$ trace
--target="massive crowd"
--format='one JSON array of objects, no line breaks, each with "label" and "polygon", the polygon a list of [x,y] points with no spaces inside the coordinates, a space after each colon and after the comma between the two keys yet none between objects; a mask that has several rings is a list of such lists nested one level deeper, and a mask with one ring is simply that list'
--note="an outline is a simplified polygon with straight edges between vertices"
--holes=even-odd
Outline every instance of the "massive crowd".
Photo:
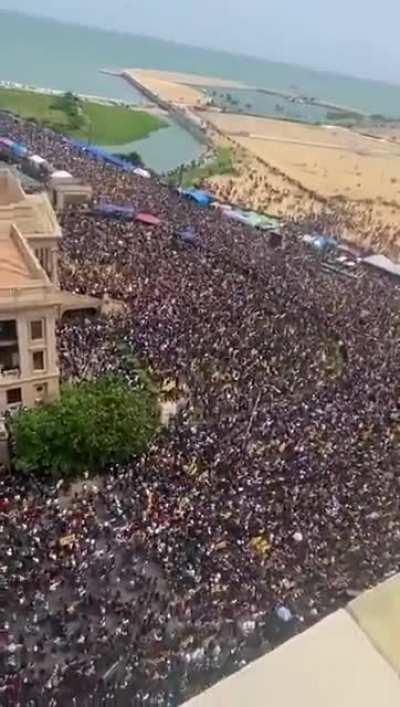
[{"label": "massive crowd", "polygon": [[[288,229],[284,250],[271,250],[264,235],[225,220],[217,209],[194,207],[154,178],[150,180],[117,172],[74,151],[61,137],[2,116],[0,131],[20,141],[56,165],[93,184],[95,197],[131,204],[162,218],[158,227],[101,220],[88,207],[70,208],[63,216],[61,275],[63,288],[95,295],[106,294],[127,304],[125,310],[108,318],[88,317],[62,322],[58,336],[63,377],[101,376],[107,370],[125,371],[120,350],[132,350],[159,374],[186,392],[174,422],[162,431],[142,459],[100,473],[72,487],[3,473],[0,479],[0,703],[7,705],[155,705],[171,707],[345,603],[359,592],[399,569],[400,550],[398,447],[400,417],[398,380],[400,319],[398,286],[389,279],[360,269],[358,279],[338,278],[322,271],[320,261],[305,249],[294,226]],[[196,244],[182,243],[175,234],[188,226],[196,233]]]}]

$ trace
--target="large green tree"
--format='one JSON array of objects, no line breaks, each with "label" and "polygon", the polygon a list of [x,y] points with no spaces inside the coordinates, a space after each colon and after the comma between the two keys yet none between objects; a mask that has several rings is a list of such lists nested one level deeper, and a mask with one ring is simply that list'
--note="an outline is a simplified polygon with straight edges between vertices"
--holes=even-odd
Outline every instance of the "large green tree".
[{"label": "large green tree", "polygon": [[94,381],[83,381],[77,384],[68,384],[63,387],[58,401],[31,409],[18,412],[12,421],[11,426],[15,444],[15,465],[17,469],[48,475],[75,476],[85,470],[98,474],[106,464],[122,462],[143,452],[156,431],[159,423],[159,412],[157,400],[153,392],[147,388],[130,388],[122,377],[105,377]]}]

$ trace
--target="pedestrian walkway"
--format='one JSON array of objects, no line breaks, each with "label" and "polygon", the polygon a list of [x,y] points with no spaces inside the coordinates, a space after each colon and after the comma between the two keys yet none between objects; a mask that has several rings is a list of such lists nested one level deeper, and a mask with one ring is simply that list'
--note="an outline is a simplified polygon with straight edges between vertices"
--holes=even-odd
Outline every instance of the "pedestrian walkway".
[{"label": "pedestrian walkway", "polygon": [[345,609],[337,611],[308,630],[186,703],[186,707],[378,707],[400,707],[400,574],[373,589],[362,594]]}]

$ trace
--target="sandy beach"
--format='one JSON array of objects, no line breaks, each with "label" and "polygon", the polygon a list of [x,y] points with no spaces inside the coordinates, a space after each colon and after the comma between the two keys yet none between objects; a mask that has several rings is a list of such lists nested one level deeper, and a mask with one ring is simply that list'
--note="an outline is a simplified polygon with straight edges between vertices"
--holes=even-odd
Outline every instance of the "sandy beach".
[{"label": "sandy beach", "polygon": [[211,140],[229,145],[236,154],[237,174],[231,177],[214,177],[208,185],[221,198],[271,212],[286,218],[318,224],[318,218],[321,213],[332,216],[332,233],[348,241],[388,253],[396,258],[400,257],[400,147],[389,140],[376,139],[342,128],[313,126],[247,116],[222,114],[210,111],[206,113]]},{"label": "sandy beach", "polygon": [[340,195],[350,199],[379,199],[398,202],[400,208],[400,147],[388,142],[366,137],[346,129],[320,127],[252,117],[231,115],[207,112],[206,119],[251,153],[286,173],[292,180],[299,181],[306,188],[328,198]]},{"label": "sandy beach", "polygon": [[204,110],[206,96],[197,86],[203,85],[232,87],[241,85],[201,76],[169,72],[135,69],[131,69],[124,72],[168,103],[194,109],[202,107],[201,116],[208,124],[208,137],[211,145],[228,145],[235,154],[236,174],[229,176],[211,178],[208,185],[220,198],[248,207],[268,211],[287,218],[317,223],[320,214],[329,212],[332,216],[332,232],[344,239],[387,252],[400,258],[400,144],[395,143],[398,133],[377,130],[375,135],[368,136],[340,126],[318,126],[239,114],[222,113],[212,109]]},{"label": "sandy beach", "polygon": [[[201,91],[184,84],[174,82],[155,76],[149,76],[148,72],[139,70],[124,70],[123,75],[130,77],[136,82],[142,86],[146,87],[150,91],[161,99],[175,105],[188,106],[198,106],[206,103],[206,97]],[[152,72],[153,75],[162,72]]]},{"label": "sandy beach", "polygon": [[189,74],[163,71],[137,69],[124,69],[123,74],[129,76],[137,82],[145,87],[153,93],[158,95],[161,99],[178,105],[190,107],[204,105],[207,103],[207,98],[204,92],[196,87],[207,86],[230,88],[239,88],[244,86],[239,83],[232,81],[227,81]]},{"label": "sandy beach", "polygon": [[194,74],[145,69],[129,68],[124,71],[130,72],[141,81],[145,83],[152,80],[160,80],[180,84],[187,84],[191,86],[208,86],[224,88],[244,88],[248,86],[240,82],[228,79],[223,79],[210,77]]}]

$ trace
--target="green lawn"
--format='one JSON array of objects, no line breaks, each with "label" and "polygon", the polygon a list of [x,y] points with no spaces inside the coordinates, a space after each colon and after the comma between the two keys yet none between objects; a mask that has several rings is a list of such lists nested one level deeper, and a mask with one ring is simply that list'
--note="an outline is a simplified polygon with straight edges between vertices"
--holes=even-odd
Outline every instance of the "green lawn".
[{"label": "green lawn", "polygon": [[83,110],[88,122],[87,127],[71,134],[77,138],[87,139],[89,134],[90,142],[101,145],[120,145],[144,138],[152,132],[165,126],[165,122],[154,116],[142,111],[136,111],[117,106],[111,106],[94,103],[82,102]]},{"label": "green lawn", "polygon": [[69,117],[63,110],[56,110],[51,107],[55,100],[54,96],[21,90],[0,88],[0,109],[6,109],[25,118],[33,118],[38,122],[54,128],[72,137],[88,140],[93,144],[115,146],[120,145],[144,138],[152,132],[166,125],[164,121],[143,111],[138,111],[118,106],[105,105],[86,101],[80,102],[84,118],[84,126],[78,130],[72,130],[69,126]]},{"label": "green lawn", "polygon": [[54,97],[43,94],[14,89],[8,89],[0,88],[0,109],[6,109],[24,118],[34,118],[40,122],[47,121],[68,124],[68,119],[63,112],[52,110],[50,107],[54,101]]}]

